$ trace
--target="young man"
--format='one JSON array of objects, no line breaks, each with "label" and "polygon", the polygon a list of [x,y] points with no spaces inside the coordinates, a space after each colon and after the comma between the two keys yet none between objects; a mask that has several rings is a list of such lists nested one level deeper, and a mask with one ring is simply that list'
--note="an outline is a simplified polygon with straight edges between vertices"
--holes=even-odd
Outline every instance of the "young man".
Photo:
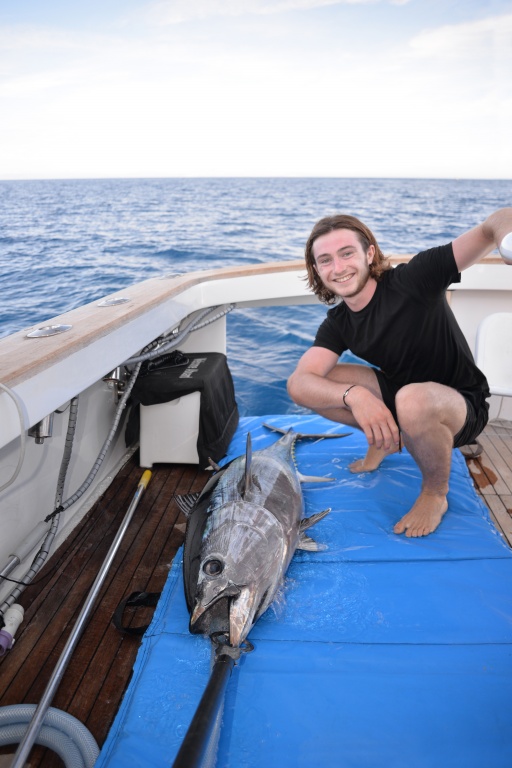
[{"label": "young man", "polygon": [[[313,346],[303,355],[287,384],[292,400],[332,420],[362,429],[369,443],[367,455],[350,466],[352,472],[374,471],[388,454],[397,452],[402,440],[422,471],[422,491],[410,511],[395,524],[393,532],[411,537],[426,536],[436,529],[448,507],[447,498],[452,449],[473,442],[487,424],[489,391],[485,377],[476,366],[465,339],[446,301],[445,292],[449,284],[460,281],[460,273],[497,247],[512,228],[512,207],[496,211],[482,224],[456,238],[452,243],[419,253],[410,262],[391,269],[370,230],[355,217],[342,215],[327,217],[316,224],[308,240],[305,253],[310,288],[327,304],[337,303],[320,326]],[[340,355],[347,349],[374,367],[338,362]]]}]

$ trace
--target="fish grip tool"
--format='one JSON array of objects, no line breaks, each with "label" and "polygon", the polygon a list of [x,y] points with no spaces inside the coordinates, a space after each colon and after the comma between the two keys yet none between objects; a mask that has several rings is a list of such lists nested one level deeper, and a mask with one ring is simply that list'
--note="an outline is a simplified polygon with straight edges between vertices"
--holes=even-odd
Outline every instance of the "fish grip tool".
[{"label": "fish grip tool", "polygon": [[225,632],[214,632],[210,636],[214,653],[214,660],[209,680],[174,762],[172,768],[213,768],[215,760],[220,732],[225,693],[233,669],[242,654],[251,652],[255,648],[247,639],[239,646],[231,646]]}]

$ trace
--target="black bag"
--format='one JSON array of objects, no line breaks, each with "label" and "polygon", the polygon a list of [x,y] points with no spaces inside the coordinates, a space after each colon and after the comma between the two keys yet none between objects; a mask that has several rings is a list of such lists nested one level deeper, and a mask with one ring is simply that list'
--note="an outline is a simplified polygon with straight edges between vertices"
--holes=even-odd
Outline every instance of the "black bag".
[{"label": "black bag", "polygon": [[[182,355],[177,364],[168,366],[165,361],[163,367],[158,367],[158,360],[154,361],[152,368],[138,378],[131,393],[133,406],[140,404],[147,406],[169,402],[197,391],[201,393],[200,403],[199,430],[197,445],[200,467],[204,469],[209,466],[208,458],[218,462],[225,454],[238,424],[239,416],[231,373],[228,366],[226,356],[220,353],[187,353],[186,357]],[[130,444],[136,440],[139,432],[138,415],[138,408],[132,408],[126,434],[126,443]]]}]

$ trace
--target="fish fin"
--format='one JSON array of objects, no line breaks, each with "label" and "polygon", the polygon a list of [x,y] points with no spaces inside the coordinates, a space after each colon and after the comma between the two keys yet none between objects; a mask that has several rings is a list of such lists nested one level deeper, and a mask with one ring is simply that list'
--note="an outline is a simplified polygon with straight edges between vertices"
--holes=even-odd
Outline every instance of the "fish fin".
[{"label": "fish fin", "polygon": [[303,475],[298,471],[298,476],[301,483],[310,482],[333,482],[334,478],[325,477],[307,476]]},{"label": "fish fin", "polygon": [[250,489],[252,484],[251,475],[252,451],[252,441],[251,434],[252,433],[248,432],[247,437],[246,447],[245,468],[244,488],[243,495],[245,495]]},{"label": "fish fin", "polygon": [[297,433],[297,439],[316,439],[321,440],[319,439],[341,438],[352,435],[354,433],[350,432],[351,433],[331,433],[317,434]]},{"label": "fish fin", "polygon": [[200,492],[191,493],[180,495],[173,495],[179,508],[185,515],[187,517],[189,516],[197,502],[200,496]]},{"label": "fish fin", "polygon": [[320,551],[326,549],[326,546],[318,543],[308,536],[303,533],[300,537],[296,550],[315,551]]},{"label": "fish fin", "polygon": [[277,432],[284,435],[289,433],[290,429],[285,429],[270,425],[266,423],[262,422],[262,426],[272,431]]},{"label": "fish fin", "polygon": [[330,513],[331,509],[332,508],[328,508],[307,518],[303,518],[300,523],[300,533],[302,533],[306,530],[314,525]]},{"label": "fish fin", "polygon": [[[340,438],[352,435],[354,433],[350,432],[351,433],[328,433],[318,434],[296,433],[296,439],[319,439]],[[281,433],[282,434],[289,434],[287,433],[294,430],[290,429],[284,429],[264,423],[261,425],[272,431]]]}]

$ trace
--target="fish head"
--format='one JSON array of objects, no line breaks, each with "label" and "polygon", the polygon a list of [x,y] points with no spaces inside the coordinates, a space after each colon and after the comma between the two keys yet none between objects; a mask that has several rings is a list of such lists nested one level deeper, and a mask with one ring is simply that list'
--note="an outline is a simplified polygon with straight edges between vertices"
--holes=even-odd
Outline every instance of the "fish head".
[{"label": "fish head", "polygon": [[262,507],[240,501],[223,506],[207,531],[203,540],[194,609],[190,621],[191,631],[202,631],[195,628],[209,624],[204,614],[226,611],[226,597],[230,644],[237,647],[246,637],[254,622],[269,605],[282,579],[285,543],[282,528],[274,516]]}]

